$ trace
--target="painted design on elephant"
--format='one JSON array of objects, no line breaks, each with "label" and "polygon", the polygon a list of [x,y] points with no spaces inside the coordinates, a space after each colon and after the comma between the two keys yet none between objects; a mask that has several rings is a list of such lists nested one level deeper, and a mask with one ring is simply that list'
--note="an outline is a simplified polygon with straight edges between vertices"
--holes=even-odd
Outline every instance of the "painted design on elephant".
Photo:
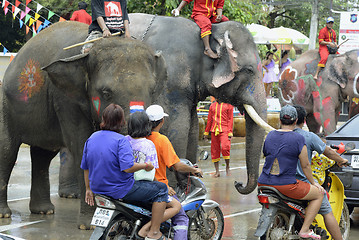
[{"label": "painted design on elephant", "polygon": [[280,77],[279,84],[280,93],[283,100],[287,103],[292,103],[292,101],[297,90],[298,89],[296,81],[295,81],[297,77],[297,70],[293,68],[289,65],[282,73]]},{"label": "painted design on elephant", "polygon": [[99,97],[92,97],[92,102],[93,106],[96,111],[98,116],[99,116],[100,109],[101,105],[101,101]]},{"label": "painted design on elephant", "polygon": [[25,95],[23,100],[27,101],[30,98],[35,94],[39,92],[41,88],[44,84],[44,79],[41,73],[41,69],[40,64],[36,61],[32,59],[29,59],[27,63],[21,73],[19,79],[20,84],[18,88],[19,91]]},{"label": "painted design on elephant", "polygon": [[250,95],[254,95],[253,94],[255,90],[255,85],[252,83],[248,83],[248,85],[246,87],[247,90],[249,91]]},{"label": "painted design on elephant", "polygon": [[352,97],[352,101],[356,104],[358,105],[359,103],[359,98],[354,97],[353,99]]},{"label": "painted design on elephant", "polygon": [[319,60],[315,59],[311,61],[310,62],[305,64],[305,69],[304,74],[312,74],[316,72],[318,61]]}]

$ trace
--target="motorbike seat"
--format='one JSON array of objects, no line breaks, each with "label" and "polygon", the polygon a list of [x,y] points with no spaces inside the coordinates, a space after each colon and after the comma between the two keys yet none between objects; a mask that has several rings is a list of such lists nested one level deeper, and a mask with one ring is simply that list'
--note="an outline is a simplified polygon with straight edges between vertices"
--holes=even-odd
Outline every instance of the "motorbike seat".
[{"label": "motorbike seat", "polygon": [[290,198],[284,195],[275,188],[270,186],[258,186],[258,192],[270,194],[274,194],[273,193],[278,196],[284,200],[292,202],[302,206],[307,204],[308,200],[301,200]]}]

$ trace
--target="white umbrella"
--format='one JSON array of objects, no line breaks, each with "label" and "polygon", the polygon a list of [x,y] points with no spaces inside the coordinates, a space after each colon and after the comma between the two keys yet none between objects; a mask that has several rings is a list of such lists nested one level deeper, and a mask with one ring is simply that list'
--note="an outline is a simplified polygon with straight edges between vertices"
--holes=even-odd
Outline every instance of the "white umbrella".
[{"label": "white umbrella", "polygon": [[309,38],[305,36],[305,35],[298,31],[290,28],[286,28],[281,26],[282,27],[270,29],[271,34],[276,38],[275,40],[271,40],[270,43],[277,44],[287,44],[304,45],[308,45],[309,43]]},{"label": "white umbrella", "polygon": [[265,26],[257,24],[252,23],[252,24],[246,26],[252,35],[256,44],[267,44],[271,41],[277,40],[271,31],[271,29]]}]

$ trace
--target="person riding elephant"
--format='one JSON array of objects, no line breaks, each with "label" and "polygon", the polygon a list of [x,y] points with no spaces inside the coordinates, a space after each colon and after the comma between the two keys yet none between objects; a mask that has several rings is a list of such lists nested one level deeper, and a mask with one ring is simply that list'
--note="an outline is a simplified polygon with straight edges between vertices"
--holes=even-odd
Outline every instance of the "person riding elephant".
[{"label": "person riding elephant", "polygon": [[[147,45],[140,41],[131,39],[121,39],[114,37],[106,38],[96,41],[90,51],[86,54],[75,55],[80,51],[80,47],[76,47],[64,52],[63,48],[82,41],[86,37],[88,25],[72,21],[57,23],[42,31],[24,45],[6,70],[1,94],[0,113],[0,180],[1,184],[0,195],[0,217],[10,217],[11,211],[7,202],[7,187],[11,172],[14,166],[19,148],[22,143],[30,145],[32,168],[32,174],[30,200],[30,212],[38,214],[54,214],[54,207],[50,199],[49,166],[52,160],[62,147],[66,147],[73,158],[81,195],[85,196],[84,174],[79,168],[84,144],[94,131],[99,129],[103,110],[111,103],[121,105],[128,116],[131,102],[141,103],[145,106],[150,105],[160,93],[167,75],[164,58],[157,54]],[[82,197],[80,213],[78,223],[80,228],[89,228],[93,208],[87,205]]]},{"label": "person riding elephant", "polygon": [[180,17],[168,17],[137,13],[129,14],[131,33],[136,39],[141,39],[156,51],[161,51],[167,65],[168,78],[161,95],[155,103],[163,107],[165,112],[169,114],[168,120],[161,130],[171,141],[177,154],[180,158],[186,158],[193,162],[197,161],[198,131],[198,121],[196,109],[197,103],[209,96],[213,96],[223,102],[228,103],[236,107],[245,114],[246,126],[246,149],[247,183],[244,187],[240,184],[235,185],[241,193],[247,194],[255,190],[259,171],[259,160],[265,131],[260,127],[266,125],[267,129],[273,129],[265,123],[267,108],[264,88],[262,82],[262,69],[261,60],[251,34],[241,23],[232,21],[223,22],[212,25],[212,35],[209,41],[211,48],[216,50],[221,57],[217,59],[210,58],[203,54],[202,48],[203,42],[199,37],[201,29],[193,21]]},{"label": "person riding elephant", "polygon": [[359,50],[354,50],[338,55],[329,55],[326,66],[317,80],[312,77],[320,58],[317,50],[309,50],[303,54],[300,58],[290,64],[281,74],[279,82],[279,88],[280,92],[279,97],[282,105],[291,104],[300,105],[304,107],[307,113],[307,126],[311,132],[319,133],[321,127],[326,136],[335,131],[342,104],[347,98],[359,97],[358,91],[359,87],[358,79],[359,75],[359,64],[358,60]]}]

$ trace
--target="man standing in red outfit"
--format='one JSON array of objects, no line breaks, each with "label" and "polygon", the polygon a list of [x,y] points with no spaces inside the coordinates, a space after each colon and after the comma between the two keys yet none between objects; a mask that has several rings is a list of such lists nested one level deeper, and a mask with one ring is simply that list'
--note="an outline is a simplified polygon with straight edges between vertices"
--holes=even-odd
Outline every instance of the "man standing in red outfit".
[{"label": "man standing in red outfit", "polygon": [[221,102],[217,100],[211,104],[209,111],[206,128],[205,127],[204,138],[207,139],[210,131],[211,133],[211,153],[212,161],[214,164],[216,173],[212,176],[216,177],[220,177],[219,168],[220,154],[222,151],[222,155],[225,160],[226,164],[226,172],[228,177],[230,174],[229,164],[230,160],[230,156],[231,140],[233,136],[233,106],[229,104]]},{"label": "man standing in red outfit", "polygon": [[88,24],[89,25],[91,24],[92,20],[90,15],[86,12],[87,4],[88,3],[81,1],[83,2],[79,2],[78,5],[79,10],[73,12],[72,17],[69,19],[72,21],[76,21]]},{"label": "man standing in red outfit", "polygon": [[334,22],[334,18],[330,17],[328,17],[326,21],[326,27],[322,28],[319,33],[318,40],[319,38],[319,52],[321,60],[318,64],[317,70],[314,76],[314,79],[317,80],[319,72],[320,72],[322,68],[324,68],[327,61],[328,55],[329,57],[329,52],[327,46],[335,47],[339,47],[338,46],[336,42],[336,34],[334,30],[332,29]]},{"label": "man standing in red outfit", "polygon": [[[219,58],[218,54],[214,53],[209,44],[209,36],[211,33],[212,23],[217,23],[221,22],[228,21],[228,18],[222,15],[224,0],[194,0],[194,6],[192,12],[191,16],[200,28],[201,30],[201,37],[204,43],[205,51],[204,49],[204,54],[214,59]],[[186,5],[193,1],[193,0],[183,0],[178,7],[172,11],[172,15],[178,16],[182,8]]]}]

